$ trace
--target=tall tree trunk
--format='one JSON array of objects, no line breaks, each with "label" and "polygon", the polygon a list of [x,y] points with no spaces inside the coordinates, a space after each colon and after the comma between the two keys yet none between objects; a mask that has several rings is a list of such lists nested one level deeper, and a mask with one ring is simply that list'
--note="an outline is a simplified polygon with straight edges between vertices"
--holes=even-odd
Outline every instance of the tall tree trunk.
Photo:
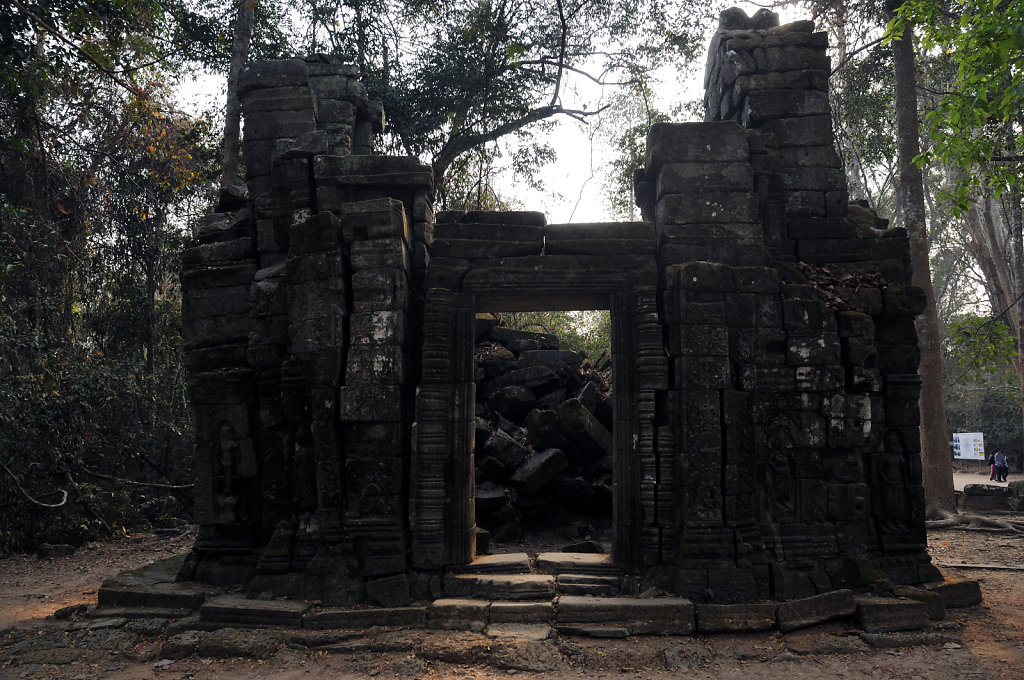
[{"label": "tall tree trunk", "polygon": [[[894,58],[897,147],[904,221],[909,233],[914,284],[925,291],[927,302],[925,312],[916,320],[921,352],[920,373],[922,384],[920,403],[923,480],[927,515],[934,517],[955,511],[948,427],[946,419],[942,380],[942,364],[937,315],[929,265],[929,243],[926,221],[923,178],[921,170],[914,161],[920,151],[916,85],[916,75],[912,28],[908,23],[902,36],[892,42]],[[897,9],[900,3],[890,2],[889,11]]]},{"label": "tall tree trunk", "polygon": [[237,89],[238,77],[248,58],[253,29],[256,0],[238,0],[239,4],[234,28],[232,49],[227,86],[227,98],[224,134],[224,155],[221,179],[221,185],[235,185],[239,183],[238,176],[240,141],[240,126],[241,112]]}]

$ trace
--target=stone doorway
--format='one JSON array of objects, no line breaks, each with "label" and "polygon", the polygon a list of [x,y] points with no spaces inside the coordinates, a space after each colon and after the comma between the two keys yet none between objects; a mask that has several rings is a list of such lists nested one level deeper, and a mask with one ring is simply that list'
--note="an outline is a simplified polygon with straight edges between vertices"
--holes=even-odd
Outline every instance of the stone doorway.
[{"label": "stone doorway", "polygon": [[[613,535],[613,459],[614,403],[610,310],[536,309],[542,302],[525,311],[477,312],[475,320],[475,364],[476,386],[474,455],[477,535],[476,554],[567,552],[610,553]],[[589,326],[605,338],[587,343],[571,328]],[[561,312],[585,312],[572,318]]]},{"label": "stone doorway", "polygon": [[[644,437],[639,421],[646,415],[653,420],[653,399],[635,398],[643,386],[643,366],[648,357],[664,355],[656,308],[656,271],[650,258],[582,253],[592,243],[607,252],[609,238],[645,249],[654,244],[649,222],[624,225],[544,225],[545,238],[533,255],[475,260],[443,282],[446,288],[428,286],[424,308],[423,372],[417,398],[410,513],[414,556],[432,558],[422,566],[451,566],[469,563],[476,556],[475,419],[474,347],[476,313],[494,312],[603,309],[611,311],[613,423],[611,434],[612,492],[612,537],[610,549],[617,563],[628,565],[640,562],[641,457]],[[459,228],[467,235],[481,232],[463,224],[469,219],[500,225],[504,242],[518,244],[527,240],[518,233],[535,225],[514,224],[526,220],[523,213],[470,214],[460,215]],[[566,242],[575,252],[560,252],[559,241]],[[439,216],[438,230],[446,224]]]}]

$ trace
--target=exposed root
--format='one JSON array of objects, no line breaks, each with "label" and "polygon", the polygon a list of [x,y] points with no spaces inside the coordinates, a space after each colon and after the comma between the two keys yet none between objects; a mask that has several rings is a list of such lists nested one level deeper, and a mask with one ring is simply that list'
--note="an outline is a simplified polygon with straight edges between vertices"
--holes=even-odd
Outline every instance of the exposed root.
[{"label": "exposed root", "polygon": [[961,514],[951,515],[943,519],[926,521],[926,529],[955,529],[996,533],[1008,533],[1020,535],[1024,535],[1024,521],[1012,520],[995,517],[987,517],[980,514]]}]

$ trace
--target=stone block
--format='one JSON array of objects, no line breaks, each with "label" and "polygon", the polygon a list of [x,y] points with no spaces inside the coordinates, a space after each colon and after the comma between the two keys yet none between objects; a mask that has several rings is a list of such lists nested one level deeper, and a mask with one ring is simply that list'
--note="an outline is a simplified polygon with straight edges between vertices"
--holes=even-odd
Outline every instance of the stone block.
[{"label": "stone block", "polygon": [[250,307],[250,291],[249,286],[240,285],[230,287],[189,289],[182,292],[182,317],[186,319],[243,314],[248,314]]},{"label": "stone block", "polygon": [[300,59],[289,59],[287,60],[271,60],[251,62],[245,66],[239,74],[237,86],[239,97],[243,103],[243,107],[249,91],[259,88],[269,88],[296,87],[308,85],[308,70],[305,62]]},{"label": "stone block", "polygon": [[445,579],[445,594],[450,597],[464,597],[488,600],[539,600],[552,598],[555,593],[555,580],[553,576],[540,574],[448,574]]},{"label": "stone block", "polygon": [[786,392],[794,390],[796,386],[795,368],[787,366],[757,366],[743,365],[738,368],[738,377],[740,389],[747,391],[765,391]]},{"label": "stone block", "polygon": [[205,244],[186,249],[182,253],[182,264],[186,267],[193,267],[197,265],[222,264],[247,260],[254,255],[254,245],[251,238],[244,237],[231,240]]},{"label": "stone block", "polygon": [[781,300],[777,294],[737,293],[726,295],[726,321],[730,327],[751,328],[782,328],[782,307]]},{"label": "stone block", "polygon": [[744,129],[732,121],[725,122],[669,123],[655,123],[648,132],[645,161],[648,171],[652,171],[667,163],[690,162],[746,162],[749,158],[749,150]]},{"label": "stone block", "polygon": [[266,87],[250,90],[241,99],[243,115],[275,111],[316,111],[317,106],[311,90],[304,86],[285,86],[281,87]]},{"label": "stone block", "polygon": [[737,362],[744,364],[777,365],[785,363],[787,343],[785,332],[781,329],[769,328],[736,328],[729,331],[730,357]]},{"label": "stone block", "polygon": [[511,485],[526,494],[531,495],[536,493],[565,469],[568,463],[563,452],[558,449],[551,448],[536,452],[519,467],[509,479]]},{"label": "stone block", "polygon": [[489,602],[462,598],[446,598],[434,601],[427,609],[427,627],[432,628],[462,630],[473,630],[482,631],[486,625],[489,606]]},{"label": "stone block", "polygon": [[370,602],[387,608],[391,608],[407,606],[410,601],[409,581],[405,574],[398,574],[388,577],[366,580],[366,593]]},{"label": "stone block", "polygon": [[731,268],[737,292],[746,293],[777,293],[779,289],[779,275],[777,270],[767,267],[744,266]]},{"label": "stone block", "polygon": [[400,421],[405,413],[402,397],[402,389],[396,385],[344,385],[339,388],[340,420],[350,422],[393,422]]},{"label": "stone block", "polygon": [[772,91],[751,91],[744,101],[740,116],[741,124],[749,128],[757,128],[769,120],[829,114],[829,105],[826,91],[817,90],[776,90]]},{"label": "stone block", "polygon": [[489,620],[491,624],[514,623],[526,623],[549,622],[553,619],[554,613],[553,602],[549,600],[539,601],[499,601],[492,602],[489,611]]},{"label": "stone block", "polygon": [[526,460],[530,452],[526,447],[514,439],[503,430],[498,429],[489,437],[480,454],[482,466],[484,459],[491,459],[494,465],[497,465],[502,474],[507,474],[513,471]]},{"label": "stone block", "polygon": [[858,622],[863,629],[870,633],[879,633],[906,630],[917,630],[925,628],[928,624],[929,620],[927,607],[923,603],[911,600],[878,597],[867,595],[855,595],[854,599],[857,609]]},{"label": "stone block", "polygon": [[662,197],[656,205],[656,222],[660,224],[759,224],[759,206],[757,196],[752,191],[738,192],[715,191],[698,193],[668,194]]},{"label": "stone block", "polygon": [[422,628],[426,627],[427,606],[409,606],[407,607],[383,608],[342,609],[330,608],[307,612],[303,618],[303,628],[315,630],[336,629],[364,631],[369,628],[376,626],[391,628],[401,627]]},{"label": "stone block", "polygon": [[557,410],[559,420],[566,435],[569,445],[566,452],[570,459],[580,456],[588,460],[596,460],[611,452],[611,435],[608,431],[582,404],[578,399],[571,399],[562,403]]},{"label": "stone block", "polygon": [[832,145],[827,142],[812,146],[787,146],[780,143],[778,151],[781,167],[790,167],[805,166],[827,168],[841,168],[841,162]]},{"label": "stone block", "polygon": [[214,597],[200,607],[200,620],[204,621],[228,624],[277,625],[297,628],[302,625],[302,617],[311,607],[310,603],[293,600],[259,600],[247,598],[243,595],[228,594]]},{"label": "stone block", "polygon": [[674,357],[689,356],[729,356],[729,328],[724,325],[698,325],[690,324],[670,327],[668,348],[670,355]]},{"label": "stone block", "polygon": [[405,350],[401,345],[355,345],[349,348],[345,373],[345,383],[352,386],[357,385],[403,385],[407,383],[409,375],[409,359]]},{"label": "stone block", "polygon": [[727,265],[713,262],[699,261],[694,261],[666,267],[665,274],[667,280],[672,288],[696,291],[721,292],[732,292],[735,285],[733,281],[731,268]]},{"label": "stone block", "polygon": [[350,245],[350,258],[352,270],[356,272],[371,270],[395,270],[401,272],[410,272],[412,268],[411,253],[406,241],[400,238],[382,238],[355,242]]},{"label": "stone block", "polygon": [[713,389],[726,389],[733,386],[731,361],[726,356],[712,357],[694,356],[696,357],[678,357],[672,359],[673,383],[676,388],[683,389],[694,387]]},{"label": "stone block", "polygon": [[688,162],[666,163],[658,174],[656,199],[659,200],[667,194],[679,193],[724,192],[749,192],[753,190],[753,172],[748,161],[738,162]]},{"label": "stone block", "polygon": [[605,623],[613,620],[633,634],[690,635],[694,630],[694,604],[688,600],[681,598],[660,598],[642,599],[619,597],[596,598],[584,596],[560,596],[556,603],[556,625]]},{"label": "stone block", "polygon": [[487,400],[487,407],[515,423],[522,423],[528,412],[532,410],[536,402],[537,398],[534,392],[528,388],[520,386],[513,385],[499,388],[490,394]]},{"label": "stone block", "polygon": [[270,140],[295,137],[316,130],[316,124],[312,110],[292,110],[290,111],[259,112],[246,115],[243,121],[243,136],[249,141]]},{"label": "stone block", "polygon": [[943,598],[940,594],[930,590],[915,587],[907,585],[900,585],[892,592],[895,596],[919,602],[925,605],[928,615],[931,620],[943,620],[945,617],[945,607]]},{"label": "stone block", "polygon": [[816,337],[810,336],[800,336],[790,337],[787,343],[787,363],[794,366],[809,366],[829,364],[838,364],[840,356],[840,346],[838,334],[831,331],[825,331]]},{"label": "stone block", "polygon": [[[534,365],[523,368],[515,368],[500,375],[492,382],[483,386],[483,392],[487,392],[506,387],[514,386],[529,389],[539,397],[547,394],[561,385],[562,381],[559,377],[551,368],[541,365]],[[513,365],[505,354],[498,353],[492,358],[494,363],[507,366]],[[536,347],[536,341],[530,338],[524,343],[525,347]],[[521,349],[521,353],[533,350]]]},{"label": "stone block", "polygon": [[961,608],[975,605],[982,602],[982,595],[980,585],[977,580],[945,578],[946,580],[939,582],[923,584],[923,588],[941,595],[945,608]]},{"label": "stone block", "polygon": [[899,314],[915,316],[923,312],[926,305],[926,296],[923,290],[916,286],[887,286],[883,291],[883,298],[886,314]]},{"label": "stone block", "polygon": [[400,238],[408,244],[412,242],[411,232],[402,202],[389,198],[383,198],[344,204],[340,213],[347,241],[374,239]]},{"label": "stone block", "polygon": [[777,605],[772,603],[755,604],[696,604],[696,628],[699,633],[725,633],[758,632],[771,630],[775,627]]},{"label": "stone block", "polygon": [[350,341],[353,346],[370,345],[394,345],[403,346],[409,342],[410,327],[407,315],[404,310],[381,310],[353,313],[350,317]]},{"label": "stone block", "polygon": [[829,621],[851,617],[856,613],[856,606],[853,597],[853,593],[849,590],[838,590],[815,596],[779,603],[777,613],[778,627],[781,632],[786,632],[823,623]]}]

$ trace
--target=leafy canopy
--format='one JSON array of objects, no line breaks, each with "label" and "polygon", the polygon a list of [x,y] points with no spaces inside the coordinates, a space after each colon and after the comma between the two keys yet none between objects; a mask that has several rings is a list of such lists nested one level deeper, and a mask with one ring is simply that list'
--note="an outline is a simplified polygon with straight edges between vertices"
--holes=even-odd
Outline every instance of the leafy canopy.
[{"label": "leafy canopy", "polygon": [[1017,185],[1024,166],[1024,132],[1022,114],[1024,110],[1024,3],[1014,0],[959,0],[948,5],[936,0],[909,0],[902,5],[888,28],[890,35],[899,35],[907,22],[912,22],[920,38],[921,48],[927,53],[939,54],[955,66],[955,76],[948,92],[926,117],[927,128],[935,147],[924,152],[918,162],[922,165],[936,159],[958,169],[960,174],[949,194],[957,211],[962,212],[970,206],[972,196],[987,188],[997,196]]}]

